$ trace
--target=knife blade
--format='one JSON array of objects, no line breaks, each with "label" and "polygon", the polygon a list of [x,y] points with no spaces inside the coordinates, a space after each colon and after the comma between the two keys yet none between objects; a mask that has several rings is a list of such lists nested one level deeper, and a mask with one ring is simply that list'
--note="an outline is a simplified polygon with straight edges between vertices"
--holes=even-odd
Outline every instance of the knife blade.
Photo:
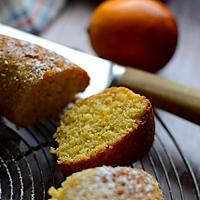
[{"label": "knife blade", "polygon": [[120,65],[113,64],[109,61],[90,55],[84,53],[44,39],[40,37],[3,25],[0,25],[0,34],[6,35],[30,42],[42,46],[59,54],[65,57],[81,67],[87,71],[91,79],[89,87],[80,95],[82,99],[102,91],[106,88],[114,85],[121,86],[125,86],[131,89],[136,92],[146,96],[151,100],[151,103],[155,106],[172,113],[198,124],[200,124],[200,90],[188,87],[171,81],[165,80],[156,75],[136,69],[128,67],[118,66]]}]

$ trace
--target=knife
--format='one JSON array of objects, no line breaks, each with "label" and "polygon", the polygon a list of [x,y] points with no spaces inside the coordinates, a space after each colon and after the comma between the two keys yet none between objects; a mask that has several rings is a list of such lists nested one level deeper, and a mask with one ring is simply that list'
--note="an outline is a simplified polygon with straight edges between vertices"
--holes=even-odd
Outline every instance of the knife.
[{"label": "knife", "polygon": [[0,34],[6,35],[31,42],[37,44],[55,52],[67,58],[87,71],[91,79],[89,86],[84,93],[80,95],[81,98],[85,98],[94,94],[102,91],[106,88],[110,86],[123,86],[127,87],[131,89],[135,92],[144,95],[149,98],[152,104],[157,107],[177,115],[200,125],[200,90],[188,87],[171,81],[165,80],[156,75],[141,70],[128,67],[125,67],[114,64],[109,61],[90,55],[86,54],[64,46],[55,43],[41,38],[37,36],[27,33],[21,31],[4,25],[0,25]]}]

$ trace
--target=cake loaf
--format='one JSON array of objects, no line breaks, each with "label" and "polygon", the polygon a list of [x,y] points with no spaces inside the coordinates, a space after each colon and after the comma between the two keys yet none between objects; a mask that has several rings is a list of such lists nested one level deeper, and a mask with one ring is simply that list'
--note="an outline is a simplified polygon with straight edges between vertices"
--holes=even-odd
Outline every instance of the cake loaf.
[{"label": "cake loaf", "polygon": [[65,58],[40,46],[24,41],[3,35],[0,35],[0,115],[4,116],[11,121],[20,126],[25,126],[37,123],[39,121],[44,118],[48,118],[54,116],[70,101],[74,99],[75,94],[84,90],[89,83],[89,77],[85,71]]},{"label": "cake loaf", "polygon": [[110,200],[164,200],[162,192],[156,180],[153,176],[142,170],[126,167],[117,167],[115,168],[103,166],[104,167],[100,167],[88,169],[75,173],[70,176],[62,183],[62,187],[56,190],[53,186],[49,189],[49,193],[51,196],[51,200],[104,200],[102,199]]},{"label": "cake loaf", "polygon": [[63,118],[61,120],[61,124],[54,135],[55,140],[58,144],[58,148],[52,148],[50,152],[56,154],[58,163],[63,169],[66,174],[82,170],[82,169],[106,165],[116,166],[129,164],[139,159],[148,152],[153,142],[155,130],[154,129],[154,120],[151,102],[145,97],[139,95],[124,87],[113,87],[107,89],[103,92],[80,101],[64,114]]}]

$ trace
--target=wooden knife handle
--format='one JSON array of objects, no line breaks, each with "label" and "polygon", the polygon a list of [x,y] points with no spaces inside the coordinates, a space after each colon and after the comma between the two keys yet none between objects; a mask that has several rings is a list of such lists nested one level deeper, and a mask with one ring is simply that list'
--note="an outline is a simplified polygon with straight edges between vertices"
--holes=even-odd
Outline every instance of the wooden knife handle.
[{"label": "wooden knife handle", "polygon": [[131,68],[127,68],[126,72],[123,75],[118,81],[117,79],[117,85],[125,86],[133,90],[134,92],[145,95],[146,97],[150,99],[151,103],[155,106],[184,118],[193,122],[200,124],[200,90],[191,88],[169,81],[163,79],[153,74],[136,69]]}]

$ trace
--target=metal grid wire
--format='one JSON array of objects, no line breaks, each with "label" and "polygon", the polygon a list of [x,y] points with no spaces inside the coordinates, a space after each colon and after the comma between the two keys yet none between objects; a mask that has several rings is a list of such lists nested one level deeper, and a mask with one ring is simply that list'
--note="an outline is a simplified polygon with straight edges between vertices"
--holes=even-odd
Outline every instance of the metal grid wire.
[{"label": "metal grid wire", "polygon": [[[57,124],[52,121],[44,121],[34,127],[30,127],[25,129],[16,129],[11,123],[1,123],[0,128],[0,199],[5,200],[12,199],[21,200],[43,200],[48,199],[47,189],[53,185],[57,188],[65,178],[62,173],[57,167],[54,157],[49,154],[49,147],[55,145],[52,139],[52,134],[56,131]],[[200,192],[198,184],[199,180],[195,177],[195,172],[176,141],[157,113],[155,113],[156,119],[156,125],[160,128],[156,135],[154,143],[148,155],[147,155],[141,160],[133,164],[132,167],[142,168],[156,177],[164,193],[165,200],[200,200]]]}]

